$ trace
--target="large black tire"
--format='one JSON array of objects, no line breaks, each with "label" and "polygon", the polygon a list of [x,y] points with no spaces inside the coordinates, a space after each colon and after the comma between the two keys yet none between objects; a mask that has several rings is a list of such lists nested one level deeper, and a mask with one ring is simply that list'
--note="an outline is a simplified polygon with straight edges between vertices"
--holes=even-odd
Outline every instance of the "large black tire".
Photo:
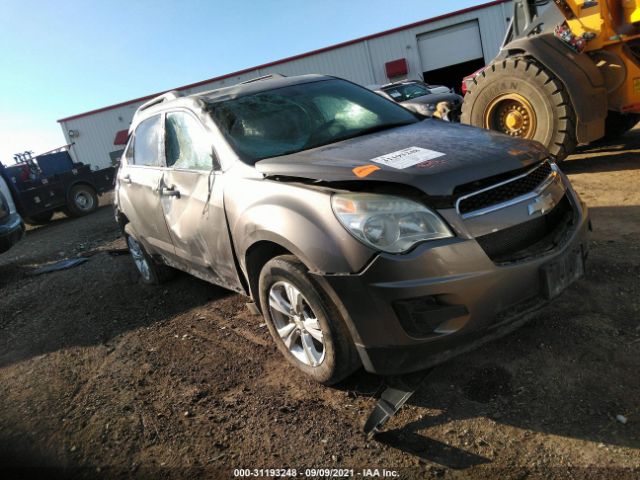
[{"label": "large black tire", "polygon": [[605,123],[605,140],[613,140],[623,135],[633,128],[640,120],[640,114],[636,114],[632,113],[628,114],[624,114],[613,111],[609,111]]},{"label": "large black tire", "polygon": [[575,149],[576,116],[570,99],[562,83],[549,71],[534,60],[523,57],[513,57],[492,64],[474,78],[464,99],[462,109],[461,122],[478,127],[489,128],[495,125],[493,118],[490,114],[502,98],[507,98],[511,95],[526,99],[525,109],[531,109],[534,117],[528,124],[528,130],[522,136],[506,127],[502,132],[538,141],[559,161],[563,159]]},{"label": "large black tire", "polygon": [[158,285],[164,283],[174,276],[176,272],[173,268],[158,262],[149,255],[135,237],[125,232],[125,237],[127,245],[137,270],[140,274],[141,282],[150,285]]},{"label": "large black tire", "polygon": [[[262,311],[271,334],[276,343],[277,347],[289,362],[317,382],[327,385],[332,385],[347,377],[361,366],[359,357],[343,318],[339,311],[324,290],[309,274],[305,266],[294,255],[281,255],[267,262],[260,273],[259,282],[259,299]],[[286,321],[293,322],[290,315],[286,315],[273,308],[270,299],[270,293],[279,296],[278,288],[282,287],[282,292],[286,292],[286,285],[291,285],[301,294],[300,311],[305,313],[298,318],[302,323],[294,328],[289,338],[291,347],[286,346],[284,338],[277,332],[279,327],[281,332]],[[313,352],[318,355],[321,346],[323,351],[322,358],[316,357],[317,364],[307,363],[300,358],[312,359],[307,354],[303,339],[313,342]],[[310,319],[310,326],[302,325],[304,319]],[[278,298],[288,301],[288,293]],[[321,331],[321,341],[316,339]]]},{"label": "large black tire", "polygon": [[72,187],[68,195],[68,203],[65,209],[65,213],[72,217],[80,217],[94,212],[98,207],[98,197],[94,188],[86,184],[79,184]]},{"label": "large black tire", "polygon": [[48,211],[37,214],[29,216],[24,218],[26,222],[32,225],[43,225],[48,224],[54,215],[54,211]]}]

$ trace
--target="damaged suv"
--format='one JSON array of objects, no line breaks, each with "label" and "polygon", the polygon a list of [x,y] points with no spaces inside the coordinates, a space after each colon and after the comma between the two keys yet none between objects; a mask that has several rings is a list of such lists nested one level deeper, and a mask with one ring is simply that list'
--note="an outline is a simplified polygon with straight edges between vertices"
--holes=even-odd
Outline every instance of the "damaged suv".
[{"label": "damaged suv", "polygon": [[174,91],[147,102],[136,111],[117,178],[115,214],[144,283],[160,283],[174,268],[251,297],[261,312],[278,347],[288,361],[319,382],[333,384],[360,367],[378,374],[401,374],[424,369],[513,329],[583,274],[589,226],[587,211],[565,176],[540,145],[493,132],[419,117],[393,102],[348,81],[319,75],[264,79],[183,97]]}]

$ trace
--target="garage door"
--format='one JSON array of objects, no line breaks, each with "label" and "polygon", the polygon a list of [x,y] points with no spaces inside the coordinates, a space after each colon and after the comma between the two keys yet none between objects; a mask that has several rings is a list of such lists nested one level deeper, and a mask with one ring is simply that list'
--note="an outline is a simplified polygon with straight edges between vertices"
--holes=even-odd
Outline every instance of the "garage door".
[{"label": "garage door", "polygon": [[418,36],[418,45],[423,71],[427,72],[449,66],[480,59],[484,57],[483,53],[478,21],[471,21],[431,32]]}]

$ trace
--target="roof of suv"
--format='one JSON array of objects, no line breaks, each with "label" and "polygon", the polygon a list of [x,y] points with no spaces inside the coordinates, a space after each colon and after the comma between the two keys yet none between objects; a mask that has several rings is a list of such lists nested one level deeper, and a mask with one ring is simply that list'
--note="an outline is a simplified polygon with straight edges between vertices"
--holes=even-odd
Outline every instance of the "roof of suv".
[{"label": "roof of suv", "polygon": [[276,89],[284,87],[334,78],[329,76],[316,74],[303,75],[286,77],[276,77],[266,78],[234,85],[192,95],[202,98],[206,102],[215,102],[222,101],[243,96]]},{"label": "roof of suv", "polygon": [[282,76],[265,77],[230,86],[184,96],[175,91],[169,92],[154,98],[139,107],[130,126],[129,131],[133,131],[142,120],[166,110],[178,106],[194,106],[197,102],[213,103],[294,85],[308,83],[336,78],[330,76],[315,74],[302,75],[286,77]]}]

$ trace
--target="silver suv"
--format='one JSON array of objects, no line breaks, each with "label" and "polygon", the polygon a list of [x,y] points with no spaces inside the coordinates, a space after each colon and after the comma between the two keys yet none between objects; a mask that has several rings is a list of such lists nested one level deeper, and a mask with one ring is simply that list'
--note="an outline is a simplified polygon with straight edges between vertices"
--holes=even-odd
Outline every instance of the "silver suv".
[{"label": "silver suv", "polygon": [[589,227],[586,210],[566,178],[541,145],[470,127],[423,118],[360,86],[334,77],[308,75],[299,77],[269,78],[185,97],[173,92],[150,101],[137,110],[117,177],[115,214],[144,283],[161,283],[174,268],[251,297],[265,319],[278,348],[292,364],[325,385],[337,382],[362,365],[371,373],[398,374],[424,369],[518,326],[536,310],[582,275]]}]

